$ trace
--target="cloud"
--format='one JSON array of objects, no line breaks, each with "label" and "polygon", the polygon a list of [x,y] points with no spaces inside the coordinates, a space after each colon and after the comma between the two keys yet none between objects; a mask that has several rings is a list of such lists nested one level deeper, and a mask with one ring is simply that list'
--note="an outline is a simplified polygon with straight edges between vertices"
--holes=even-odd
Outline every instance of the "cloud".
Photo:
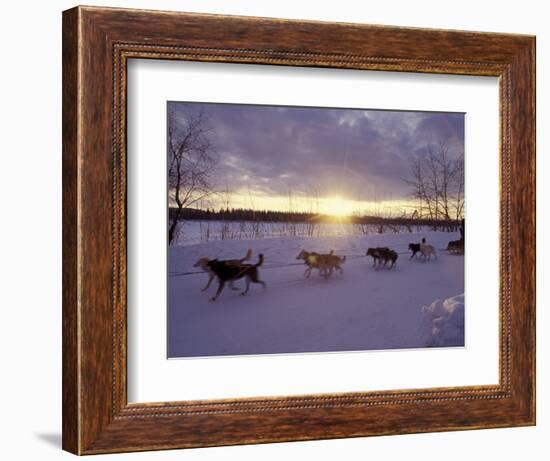
[{"label": "cloud", "polygon": [[306,194],[314,189],[322,198],[337,194],[351,199],[370,200],[376,194],[379,199],[401,199],[410,196],[410,190],[403,179],[409,176],[410,160],[413,156],[424,155],[427,145],[444,142],[455,155],[462,154],[464,149],[464,115],[454,113],[366,110],[200,103],[170,102],[170,115],[181,121],[189,111],[203,111],[208,117],[211,130],[209,135],[220,159],[215,179],[218,185],[227,185],[231,191],[248,190],[261,194],[285,196],[291,190],[297,194]]}]

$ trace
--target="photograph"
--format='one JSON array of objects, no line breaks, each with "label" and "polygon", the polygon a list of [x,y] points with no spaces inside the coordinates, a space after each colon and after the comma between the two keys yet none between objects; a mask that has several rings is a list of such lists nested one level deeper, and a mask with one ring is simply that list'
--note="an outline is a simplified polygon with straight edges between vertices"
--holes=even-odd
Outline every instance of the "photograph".
[{"label": "photograph", "polygon": [[465,346],[465,304],[464,281],[465,211],[464,161],[465,113],[167,101],[167,148],[168,358],[179,358],[358,351]]}]

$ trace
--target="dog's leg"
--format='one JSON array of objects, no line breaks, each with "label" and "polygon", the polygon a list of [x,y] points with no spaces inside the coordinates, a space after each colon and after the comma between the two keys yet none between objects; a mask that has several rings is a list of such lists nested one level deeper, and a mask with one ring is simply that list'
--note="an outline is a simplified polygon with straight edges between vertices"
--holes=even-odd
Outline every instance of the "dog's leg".
[{"label": "dog's leg", "polygon": [[209,279],[205,287],[200,290],[202,291],[206,291],[208,289],[212,282],[214,278],[214,274],[210,273],[209,274]]},{"label": "dog's leg", "polygon": [[245,283],[246,287],[244,291],[240,294],[242,295],[245,295],[249,290],[250,282],[250,278],[251,277],[247,276],[245,278]]},{"label": "dog's leg", "polygon": [[210,299],[212,300],[210,301],[216,301],[216,300],[220,294],[224,287],[225,283],[224,281],[220,280],[219,279],[219,284],[218,289],[214,297]]},{"label": "dog's leg", "polygon": [[309,266],[304,272],[304,274],[305,278],[309,278],[311,274],[311,269]]},{"label": "dog's leg", "polygon": [[251,274],[250,280],[254,283],[261,284],[263,289],[265,290],[266,289],[266,285],[265,282],[259,279],[258,274],[254,273],[256,274]]}]

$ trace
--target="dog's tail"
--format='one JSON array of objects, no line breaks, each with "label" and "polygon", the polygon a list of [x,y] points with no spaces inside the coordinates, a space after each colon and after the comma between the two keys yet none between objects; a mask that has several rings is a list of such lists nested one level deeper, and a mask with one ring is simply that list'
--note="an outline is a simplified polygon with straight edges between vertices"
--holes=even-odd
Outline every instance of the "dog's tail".
[{"label": "dog's tail", "polygon": [[344,255],[341,260],[341,261],[343,264],[346,260],[346,256]]},{"label": "dog's tail", "polygon": [[259,261],[253,266],[256,268],[262,265],[264,260],[264,258],[263,254],[260,253],[259,256]]},{"label": "dog's tail", "polygon": [[252,250],[253,249],[249,248],[244,258],[241,259],[240,262],[243,262],[250,259],[252,255]]}]

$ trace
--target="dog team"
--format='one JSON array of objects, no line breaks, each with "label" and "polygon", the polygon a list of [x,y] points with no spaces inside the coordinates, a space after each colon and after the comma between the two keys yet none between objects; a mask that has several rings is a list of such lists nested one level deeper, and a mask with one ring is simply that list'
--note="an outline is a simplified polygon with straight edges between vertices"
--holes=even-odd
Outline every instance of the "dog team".
[{"label": "dog team", "polygon": [[[233,285],[234,281],[244,278],[246,283],[245,289],[240,293],[244,295],[249,291],[250,283],[260,284],[265,289],[266,285],[264,281],[260,280],[258,268],[263,264],[264,259],[263,255],[259,254],[257,264],[245,263],[253,256],[250,248],[243,258],[227,260],[210,259],[206,257],[200,258],[194,265],[207,273],[209,277],[207,283],[201,290],[206,291],[210,286],[214,278],[218,278],[218,289],[210,301],[215,301],[220,295],[226,283],[233,290],[239,290]],[[343,275],[342,265],[347,257],[335,255],[333,249],[328,253],[309,252],[303,249],[295,259],[304,261],[306,268],[303,275],[308,279],[313,270],[317,270],[319,274],[326,280],[336,271]],[[367,249],[366,256],[373,257],[373,267],[377,268],[384,267],[391,269],[395,267],[398,257],[398,253],[389,247],[376,247]],[[433,245],[427,244],[424,237],[420,243],[409,243],[408,248],[411,252],[410,260],[420,258],[425,261],[437,258],[437,252]],[[449,242],[447,249],[450,253],[460,254],[464,253],[464,239]]]}]

